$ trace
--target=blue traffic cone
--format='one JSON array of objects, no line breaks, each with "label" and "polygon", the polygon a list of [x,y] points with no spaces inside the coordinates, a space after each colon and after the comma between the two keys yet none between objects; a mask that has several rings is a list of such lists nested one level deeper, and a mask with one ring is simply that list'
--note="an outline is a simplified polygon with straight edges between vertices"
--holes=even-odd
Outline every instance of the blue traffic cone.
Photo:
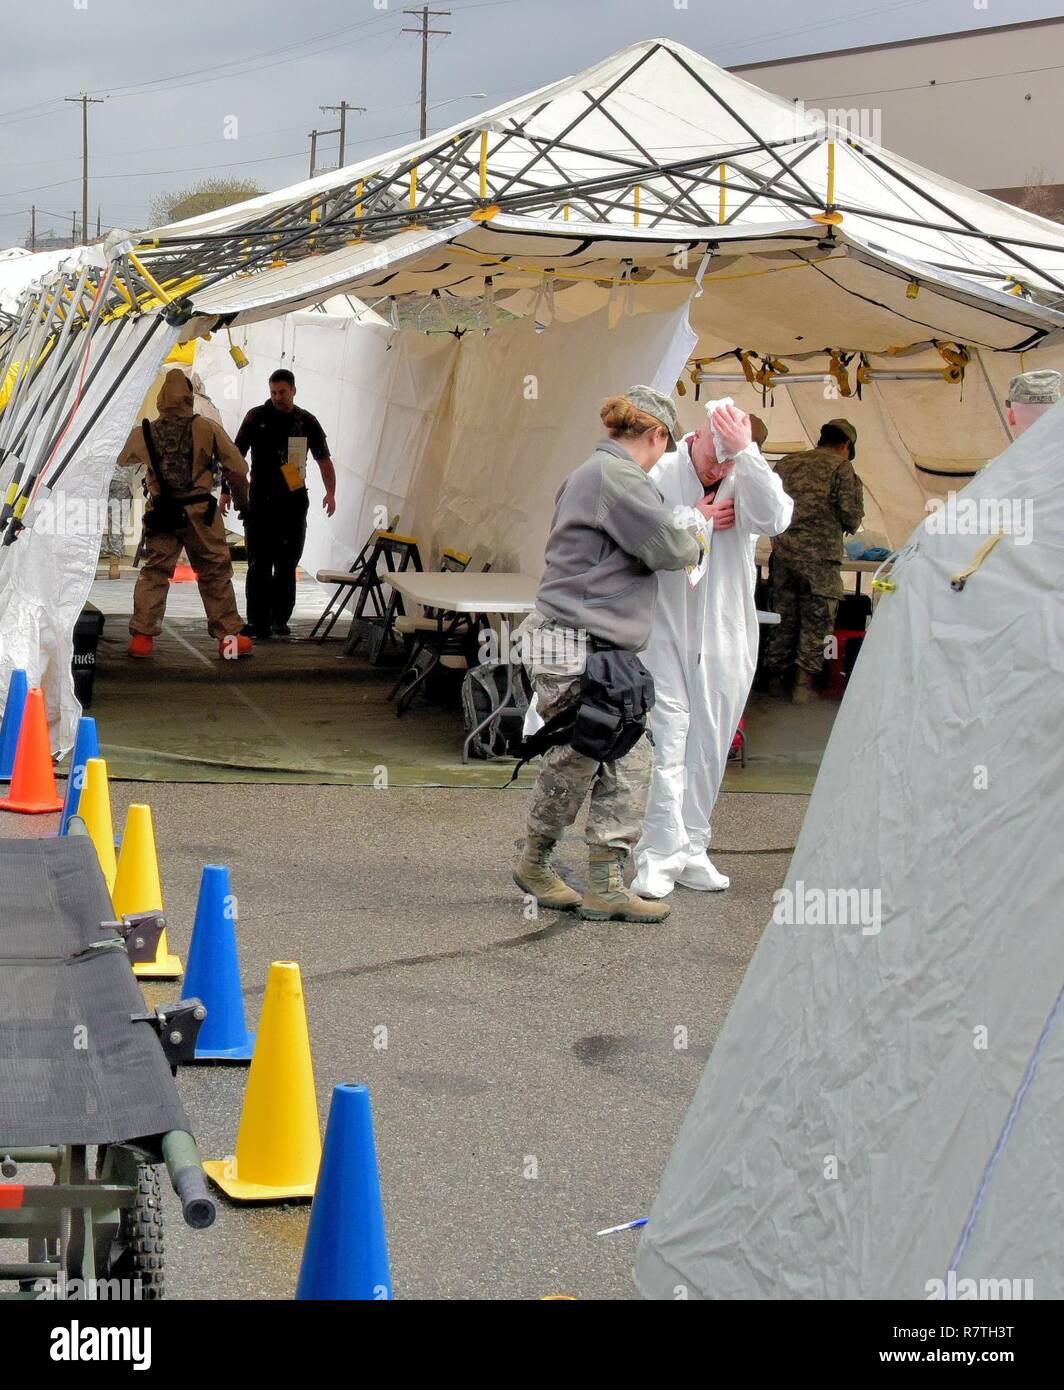
[{"label": "blue traffic cone", "polygon": [[24,670],[14,670],[11,676],[0,731],[0,780],[9,782],[12,777],[19,735],[29,688],[27,674]]},{"label": "blue traffic cone", "polygon": [[90,758],[100,758],[96,720],[92,717],[82,716],[79,721],[68,774],[65,799],[58,835],[67,836],[70,817],[77,814],[80,797],[84,783],[86,762]]},{"label": "blue traffic cone", "polygon": [[203,870],[187,966],[181,992],[183,998],[200,998],[208,1012],[199,1032],[195,1054],[195,1060],[250,1061],[255,1038],[247,1030],[239,966],[236,933],[236,898],[231,894],[228,868],[208,864]]},{"label": "blue traffic cone", "polygon": [[322,1157],[295,1296],[297,1300],[390,1300],[393,1295],[368,1087],[361,1084],[339,1084],[334,1087]]}]

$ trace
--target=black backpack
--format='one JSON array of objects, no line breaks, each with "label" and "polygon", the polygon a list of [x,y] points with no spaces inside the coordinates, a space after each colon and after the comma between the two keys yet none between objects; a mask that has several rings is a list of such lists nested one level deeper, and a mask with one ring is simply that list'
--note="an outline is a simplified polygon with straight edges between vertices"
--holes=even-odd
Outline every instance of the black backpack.
[{"label": "black backpack", "polygon": [[511,780],[515,779],[522,766],[555,745],[568,744],[576,751],[601,763],[617,761],[625,756],[646,732],[647,717],[655,702],[653,677],[635,653],[613,648],[592,651],[587,657],[578,699],[553,716],[533,735],[512,740],[510,754],[519,759]]},{"label": "black backpack", "polygon": [[498,716],[480,730],[470,744],[469,753],[478,759],[493,760],[507,757],[512,740],[519,739],[527,707],[526,690],[520,667],[515,671],[508,704],[506,700],[507,666],[501,662],[489,662],[473,667],[467,671],[462,682],[461,697],[466,734],[470,734],[491,715]]}]

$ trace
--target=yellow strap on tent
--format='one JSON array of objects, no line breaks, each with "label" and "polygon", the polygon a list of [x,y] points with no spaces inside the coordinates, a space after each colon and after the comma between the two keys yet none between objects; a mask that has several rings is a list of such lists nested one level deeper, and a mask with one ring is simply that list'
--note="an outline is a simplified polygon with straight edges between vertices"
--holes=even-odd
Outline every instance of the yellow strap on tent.
[{"label": "yellow strap on tent", "polygon": [[640,201],[641,189],[639,185],[634,186],[634,225],[638,227],[640,224]]},{"label": "yellow strap on tent", "polygon": [[1003,537],[1005,531],[997,531],[984,542],[976,552],[970,565],[965,569],[954,574],[951,579],[951,588],[955,591],[959,592],[963,590],[967,581],[980,567],[987,557]]},{"label": "yellow strap on tent", "polygon": [[835,141],[827,141],[827,210],[834,208],[835,199],[834,195],[835,187]]},{"label": "yellow strap on tent", "polygon": [[15,504],[13,512],[15,519],[21,520],[25,513],[28,507],[30,499],[27,494],[23,494]]},{"label": "yellow strap on tent", "polygon": [[719,212],[718,223],[723,224],[726,219],[726,165],[722,163],[719,170],[720,174],[719,207]]},{"label": "yellow strap on tent", "polygon": [[409,206],[411,210],[416,210],[417,204],[417,167],[416,165],[411,168],[410,177]]},{"label": "yellow strap on tent", "polygon": [[486,128],[481,134],[479,174],[480,198],[486,201],[488,186],[487,168],[488,156],[488,132]]},{"label": "yellow strap on tent", "polygon": [[196,348],[196,340],[193,340],[175,345],[164,360],[165,363],[176,363],[193,367]]},{"label": "yellow strap on tent", "polygon": [[18,494],[18,484],[14,483],[10,484],[5,497],[5,505],[9,506],[13,505]]}]

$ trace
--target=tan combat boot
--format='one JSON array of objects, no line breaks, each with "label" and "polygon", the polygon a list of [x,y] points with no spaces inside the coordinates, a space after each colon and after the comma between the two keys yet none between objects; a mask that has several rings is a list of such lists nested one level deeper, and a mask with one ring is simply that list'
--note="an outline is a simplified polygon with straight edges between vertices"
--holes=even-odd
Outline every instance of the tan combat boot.
[{"label": "tan combat boot", "polygon": [[795,683],[792,695],[792,704],[803,704],[811,702],[817,698],[814,686],[814,674],[800,667],[796,669]]},{"label": "tan combat boot", "polygon": [[626,857],[626,851],[607,848],[591,848],[589,852],[589,890],[580,909],[580,915],[584,920],[597,921],[614,920],[652,924],[663,922],[672,910],[668,905],[643,899],[624,885],[621,873],[621,865]]},{"label": "tan combat boot", "polygon": [[550,856],[557,842],[545,836],[529,832],[522,855],[513,872],[514,882],[524,891],[534,896],[540,906],[561,911],[572,911],[581,905],[581,895],[568,886],[565,882],[549,865]]},{"label": "tan combat boot", "polygon": [[111,556],[109,559],[108,579],[114,581],[120,579],[120,565],[117,557]]}]

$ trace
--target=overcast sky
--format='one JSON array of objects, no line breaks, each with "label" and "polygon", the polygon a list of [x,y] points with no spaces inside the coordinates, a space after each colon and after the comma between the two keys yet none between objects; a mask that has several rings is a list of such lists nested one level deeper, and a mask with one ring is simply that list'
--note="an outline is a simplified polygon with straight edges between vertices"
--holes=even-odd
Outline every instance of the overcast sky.
[{"label": "overcast sky", "polygon": [[[417,22],[401,12],[412,0],[35,0],[0,0],[4,49],[0,71],[0,247],[21,243],[28,230],[30,204],[38,205],[37,229],[69,233],[71,212],[81,207],[81,108],[62,99],[85,91],[108,100],[90,108],[90,218],[101,204],[104,225],[145,226],[151,195],[185,187],[213,174],[251,177],[268,190],[307,176],[310,128],[337,124],[319,105],[344,99],[369,109],[349,118],[348,161],[403,143],[417,136],[420,40],[400,30]],[[829,0],[761,0],[727,4],[720,1],[648,0],[432,0],[432,8],[452,12],[431,22],[452,33],[431,40],[429,92],[431,128],[443,128],[501,101],[568,75],[637,40],[664,35],[696,49],[722,66],[1048,17],[1060,11],[1060,0],[882,0],[856,7]],[[335,136],[319,142],[319,165],[335,164]]]}]

